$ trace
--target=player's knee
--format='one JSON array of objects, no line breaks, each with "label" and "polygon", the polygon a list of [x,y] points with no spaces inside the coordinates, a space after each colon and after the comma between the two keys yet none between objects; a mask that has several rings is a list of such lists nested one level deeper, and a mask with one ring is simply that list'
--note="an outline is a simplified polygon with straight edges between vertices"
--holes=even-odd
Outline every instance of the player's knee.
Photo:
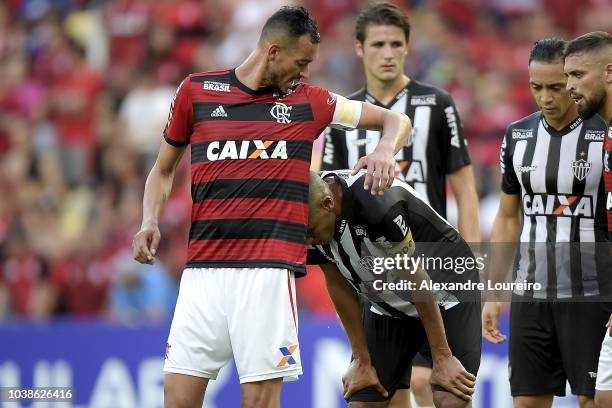
[{"label": "player's knee", "polygon": [[431,386],[429,382],[429,375],[418,374],[415,369],[411,378],[410,384],[410,388],[412,392],[415,396],[417,398],[421,396],[425,397],[429,396],[429,399],[432,393]]},{"label": "player's knee", "polygon": [[612,391],[596,391],[595,400],[595,407],[600,408],[612,407]]},{"label": "player's knee", "polygon": [[196,377],[173,374],[166,374],[164,378],[164,408],[201,408],[203,402],[204,396],[209,379]]},{"label": "player's knee", "polygon": [[186,393],[182,393],[177,390],[177,387],[165,386],[164,389],[164,408],[201,408],[201,402],[195,401],[191,396]]},{"label": "player's knee", "polygon": [[369,402],[353,401],[349,403],[349,408],[387,408],[389,404],[389,402],[388,401],[382,402]]},{"label": "player's knee", "polygon": [[433,397],[434,405],[438,408],[464,408],[469,407],[470,402],[459,398],[452,394],[448,392],[435,391]]}]

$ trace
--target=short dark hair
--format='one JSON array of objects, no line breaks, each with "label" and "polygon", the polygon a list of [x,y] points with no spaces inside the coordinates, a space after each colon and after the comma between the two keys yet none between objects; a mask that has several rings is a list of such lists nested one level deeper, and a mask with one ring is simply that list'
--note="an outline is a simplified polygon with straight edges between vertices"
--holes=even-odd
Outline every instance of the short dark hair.
[{"label": "short dark hair", "polygon": [[407,43],[409,40],[411,27],[407,15],[395,5],[387,3],[374,3],[363,9],[358,15],[356,23],[356,37],[359,42],[363,43],[365,40],[367,26],[371,24],[376,25],[390,25],[395,26],[403,30]]},{"label": "short dark hair", "polygon": [[282,31],[293,40],[298,38],[306,34],[310,35],[310,39],[313,44],[320,43],[320,34],[318,31],[317,23],[305,7],[296,7],[284,6],[273,14],[266,22],[262,30],[260,40],[267,37],[272,31]]},{"label": "short dark hair", "polygon": [[545,38],[535,42],[531,50],[529,58],[529,64],[534,61],[550,63],[559,62],[563,62],[564,52],[567,42],[557,37]]},{"label": "short dark hair", "polygon": [[612,47],[612,35],[603,31],[595,31],[580,36],[569,42],[565,51],[564,57],[577,53],[588,51],[598,51],[607,47]]}]

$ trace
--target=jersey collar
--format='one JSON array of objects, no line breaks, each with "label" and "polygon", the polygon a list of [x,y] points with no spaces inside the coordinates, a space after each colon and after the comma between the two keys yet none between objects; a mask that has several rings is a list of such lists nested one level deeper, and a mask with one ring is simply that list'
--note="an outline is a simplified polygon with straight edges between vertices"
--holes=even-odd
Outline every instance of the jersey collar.
[{"label": "jersey collar", "polygon": [[578,116],[577,118],[561,130],[557,130],[548,124],[543,114],[541,114],[541,121],[543,125],[546,130],[551,136],[555,136],[560,137],[565,135],[569,133],[582,123],[582,118]]},{"label": "jersey collar", "polygon": [[391,100],[388,104],[385,105],[373,96],[365,88],[365,100],[371,104],[383,107],[389,109],[400,99],[409,92],[409,87],[413,82],[412,78],[406,86],[399,91]]}]

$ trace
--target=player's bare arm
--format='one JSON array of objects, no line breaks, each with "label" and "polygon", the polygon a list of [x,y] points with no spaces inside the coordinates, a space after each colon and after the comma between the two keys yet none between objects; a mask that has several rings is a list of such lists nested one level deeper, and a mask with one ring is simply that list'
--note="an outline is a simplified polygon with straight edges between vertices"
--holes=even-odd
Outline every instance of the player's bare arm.
[{"label": "player's bare arm", "polygon": [[466,165],[449,174],[448,176],[451,188],[456,199],[458,210],[458,228],[460,233],[467,242],[481,242],[480,229],[478,209],[479,207],[474,175],[472,165]]},{"label": "player's bare arm", "polygon": [[[439,307],[432,292],[424,289],[418,289],[413,292],[413,298],[417,299],[414,303],[416,309],[423,324],[431,350],[433,366],[430,380],[431,384],[440,386],[457,397],[469,402],[474,391],[476,377],[465,369],[459,360],[453,356],[447,341],[443,320]],[[423,281],[429,280],[427,273],[419,267],[416,271],[408,271],[400,272],[402,278],[415,283],[415,287],[420,288]],[[398,247],[390,249],[389,253],[398,253]],[[404,246],[400,243],[399,247]]]},{"label": "player's bare arm", "polygon": [[357,294],[333,263],[321,264],[325,277],[328,291],[350,342],[352,351],[353,359],[347,373],[343,376],[344,398],[347,399],[359,390],[369,387],[373,387],[384,396],[389,395],[378,379],[376,371],[372,365],[365,337],[361,315],[361,310]]},{"label": "player's bare arm", "polygon": [[185,147],[175,147],[162,140],[158,157],[147,178],[144,191],[143,206],[143,217],[140,231],[134,236],[132,244],[134,259],[141,263],[153,264],[161,236],[158,225],[160,217],[166,204],[171,191],[174,177],[177,166],[184,152]]},{"label": "player's bare arm", "polygon": [[[521,225],[521,220],[520,199],[518,194],[508,194],[502,192],[500,198],[500,204],[494,222],[491,235],[491,242],[502,244],[493,248],[494,252],[492,258],[491,274],[491,279],[496,280],[503,281],[509,272],[513,258],[513,250],[509,243],[518,242]],[[506,335],[502,334],[499,329],[499,322],[502,306],[502,302],[485,302],[482,314],[482,323],[483,337],[490,342],[496,344],[501,343],[506,340]]]},{"label": "player's bare arm", "polygon": [[381,130],[382,134],[380,141],[375,150],[370,154],[361,158],[355,165],[353,169],[353,174],[357,173],[360,169],[367,168],[367,173],[364,185],[365,190],[371,189],[372,194],[381,194],[393,184],[395,168],[395,156],[406,143],[412,131],[412,125],[410,119],[405,114],[392,111],[366,103],[362,103],[361,115],[358,128]]}]

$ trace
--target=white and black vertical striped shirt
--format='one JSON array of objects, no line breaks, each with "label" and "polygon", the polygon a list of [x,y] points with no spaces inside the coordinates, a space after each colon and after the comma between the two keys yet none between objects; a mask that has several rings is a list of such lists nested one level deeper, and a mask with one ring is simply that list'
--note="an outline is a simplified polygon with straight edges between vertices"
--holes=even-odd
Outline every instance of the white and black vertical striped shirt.
[{"label": "white and black vertical striped shirt", "polygon": [[545,299],[560,299],[602,295],[601,290],[605,281],[600,258],[596,257],[595,244],[606,240],[604,188],[602,174],[602,145],[606,129],[603,120],[597,116],[585,121],[578,118],[559,132],[548,125],[540,111],[510,125],[507,130],[501,147],[500,160],[502,175],[502,189],[505,193],[520,195],[523,213],[523,221],[520,237],[520,245],[514,269],[516,282],[536,282],[541,284],[541,289],[527,292],[515,291],[517,295]]},{"label": "white and black vertical striped shirt", "polygon": [[[333,241],[329,244],[309,247],[307,260],[308,264],[321,264],[333,262],[355,290],[368,300],[376,311],[382,314],[400,317],[405,315],[418,316],[408,291],[374,290],[373,282],[381,278],[388,282],[396,282],[400,277],[390,270],[385,276],[373,273],[373,258],[389,256],[389,248],[414,256],[431,256],[433,252],[438,259],[459,258],[474,258],[468,245],[448,222],[433,210],[417,192],[404,182],[395,179],[391,188],[381,196],[371,194],[363,189],[364,175],[350,176],[350,171],[323,172],[322,177],[335,177],[342,185],[342,213],[337,221]],[[478,270],[471,267],[460,273],[450,270],[424,268],[433,282],[461,282],[469,280],[479,282]],[[433,292],[441,307],[449,308],[461,301],[480,301],[480,294],[441,290]]]},{"label": "white and black vertical striped shirt", "polygon": [[[404,113],[411,119],[413,127],[412,142],[396,154],[396,176],[410,184],[441,216],[446,217],[446,192],[445,175],[471,163],[461,121],[454,103],[450,95],[439,88],[411,79],[407,86],[400,91],[389,104],[385,105],[362,89],[347,98],[363,101],[395,111]],[[380,131],[358,129],[345,131],[328,128],[325,134],[321,170],[334,170],[352,168],[359,158],[371,153],[379,142],[381,135]]]}]

